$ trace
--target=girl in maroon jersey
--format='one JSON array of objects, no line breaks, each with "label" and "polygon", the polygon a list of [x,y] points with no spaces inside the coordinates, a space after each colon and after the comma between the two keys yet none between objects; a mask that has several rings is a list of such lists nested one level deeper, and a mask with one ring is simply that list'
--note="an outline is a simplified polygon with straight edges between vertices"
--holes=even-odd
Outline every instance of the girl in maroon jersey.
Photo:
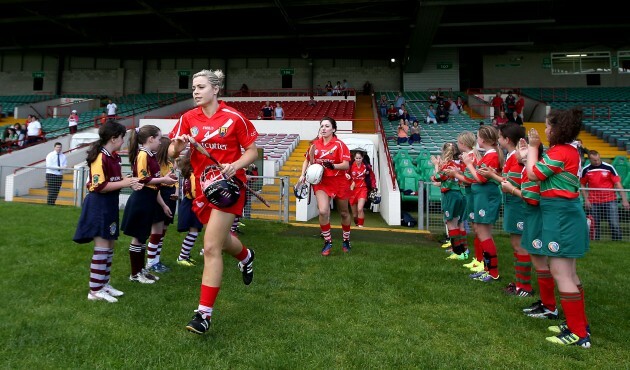
[{"label": "girl in maroon jersey", "polygon": [[[246,197],[245,189],[231,178],[236,177],[243,183],[247,182],[244,168],[255,161],[258,155],[255,140],[259,136],[252,123],[240,113],[218,99],[218,95],[224,83],[225,76],[221,70],[202,70],[194,75],[192,90],[196,107],[185,113],[170,133],[172,140],[168,153],[175,159],[186,147],[188,143],[197,143],[207,149],[220,164],[219,165],[195,149],[191,154],[190,160],[195,178],[196,189],[200,189],[193,203],[192,209],[202,223],[207,225],[204,235],[204,264],[198,308],[191,321],[187,324],[186,329],[197,334],[204,334],[209,329],[214,305],[221,286],[223,269],[223,251],[239,261],[238,265],[245,285],[251,284],[253,276],[254,251],[245,247],[235,234],[229,232],[236,216],[241,216]],[[209,190],[207,198],[199,178],[209,173],[213,178],[203,183]]]},{"label": "girl in maroon jersey", "polygon": [[[324,240],[324,246],[321,252],[322,256],[328,256],[332,249],[332,239],[330,231],[330,200],[334,199],[340,214],[343,233],[342,251],[349,252],[351,248],[350,241],[350,233],[352,218],[349,211],[348,202],[350,195],[350,183],[346,176],[346,172],[349,168],[350,154],[346,145],[336,137],[337,123],[333,118],[325,117],[320,122],[320,129],[318,138],[314,140],[312,147],[314,163],[320,164],[325,167],[324,173],[321,182],[313,186],[318,205],[320,226]],[[304,183],[305,173],[310,161],[306,157],[302,169],[302,175],[298,181]]]},{"label": "girl in maroon jersey", "polygon": [[364,225],[365,216],[364,209],[368,196],[368,192],[376,188],[376,184],[375,177],[369,162],[364,161],[364,155],[362,151],[357,151],[354,155],[354,160],[346,176],[351,182],[350,189],[352,193],[349,200],[355,225],[362,228]]},{"label": "girl in maroon jersey", "polygon": [[83,202],[81,214],[73,240],[78,243],[88,243],[94,240],[94,249],[90,267],[89,291],[88,300],[104,300],[108,302],[117,302],[117,298],[125,293],[110,286],[110,272],[114,251],[114,246],[119,234],[119,197],[120,189],[129,187],[137,191],[144,186],[134,177],[123,177],[121,170],[121,159],[117,152],[123,144],[126,130],[124,126],[114,121],[110,121],[99,128],[99,140],[93,143],[87,153],[86,162],[90,169],[90,176],[87,185],[88,193]]},{"label": "girl in maroon jersey", "polygon": [[529,180],[540,181],[541,198],[540,205],[542,216],[542,245],[539,252],[549,257],[550,270],[558,288],[561,303],[566,319],[566,325],[554,326],[549,329],[560,334],[545,338],[550,342],[562,345],[577,345],[587,349],[591,347],[590,332],[585,312],[584,293],[581,281],[577,274],[576,266],[577,258],[582,258],[589,249],[589,237],[585,214],[579,196],[579,172],[581,157],[576,147],[571,145],[578,135],[582,125],[582,111],[578,109],[564,110],[551,110],[547,117],[545,130],[550,146],[542,160],[538,160],[540,137],[535,128],[529,131],[529,148],[526,166]]}]

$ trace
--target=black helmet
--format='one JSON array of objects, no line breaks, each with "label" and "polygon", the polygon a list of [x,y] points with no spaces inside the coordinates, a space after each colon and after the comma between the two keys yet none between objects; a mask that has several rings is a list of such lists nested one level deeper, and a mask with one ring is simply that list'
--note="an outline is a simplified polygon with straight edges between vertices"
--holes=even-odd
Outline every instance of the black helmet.
[{"label": "black helmet", "polygon": [[231,206],[237,202],[240,196],[240,187],[236,184],[232,178],[226,178],[220,171],[218,167],[214,166],[207,166],[204,170],[200,178],[201,187],[206,198],[210,203],[220,208],[226,208]]},{"label": "black helmet", "polygon": [[378,192],[378,189],[374,188],[369,194],[368,197],[369,201],[373,204],[379,204],[381,201],[381,196]]}]

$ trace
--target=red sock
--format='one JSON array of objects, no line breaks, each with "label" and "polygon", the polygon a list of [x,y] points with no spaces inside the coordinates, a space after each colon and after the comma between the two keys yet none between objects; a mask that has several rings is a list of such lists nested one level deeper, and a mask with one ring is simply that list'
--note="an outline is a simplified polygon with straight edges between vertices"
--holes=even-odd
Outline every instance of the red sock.
[{"label": "red sock", "polygon": [[541,301],[546,308],[552,311],[555,311],[557,307],[556,299],[554,289],[555,291],[555,283],[550,270],[536,270],[538,284],[540,292]]},{"label": "red sock", "polygon": [[478,262],[482,262],[484,260],[483,257],[483,252],[482,248],[480,244],[480,241],[476,235],[474,239],[475,258]]},{"label": "red sock", "polygon": [[468,249],[468,245],[467,234],[465,230],[460,229],[460,240],[464,248],[464,250]]},{"label": "red sock", "polygon": [[460,234],[460,233],[459,229],[451,229],[453,230],[448,230],[448,237],[450,238],[451,242],[451,246],[453,253],[459,254],[463,253],[463,251],[461,247]]},{"label": "red sock", "polygon": [[480,245],[483,251],[484,256],[488,259],[488,261],[485,267],[490,275],[494,278],[496,278],[499,276],[498,269],[498,259],[496,246],[492,238],[490,238],[480,242]]},{"label": "red sock", "polygon": [[349,240],[350,238],[351,224],[345,225],[342,224],[342,230],[343,240]]},{"label": "red sock", "polygon": [[213,307],[220,289],[220,287],[212,287],[201,284],[201,288],[199,304],[205,306],[212,308]]},{"label": "red sock", "polygon": [[243,244],[242,250],[235,256],[234,256],[237,260],[242,261],[248,257],[248,250]]},{"label": "red sock", "polygon": [[[583,302],[583,303],[585,307],[584,290],[582,284],[578,284],[577,286],[579,291],[581,295],[581,298]],[[584,310],[584,321],[588,326],[588,320],[585,313],[585,308]]]},{"label": "red sock", "polygon": [[529,254],[515,254],[516,258],[515,264],[516,284],[520,288],[528,291],[532,291],[531,280],[531,274],[532,266],[531,259]]},{"label": "red sock", "polygon": [[330,223],[323,225],[320,224],[320,228],[322,233],[322,235],[325,241],[331,241],[332,239],[330,231],[331,229]]},{"label": "red sock", "polygon": [[364,224],[364,218],[358,218],[358,224],[359,226],[363,226]]},{"label": "red sock", "polygon": [[361,220],[360,218],[356,217],[354,217],[354,220],[353,218],[355,225],[359,225],[359,223],[360,225],[359,220]]},{"label": "red sock", "polygon": [[586,325],[584,311],[584,302],[582,299],[580,292],[560,292],[560,299],[569,330],[575,334],[582,338],[587,336]]}]

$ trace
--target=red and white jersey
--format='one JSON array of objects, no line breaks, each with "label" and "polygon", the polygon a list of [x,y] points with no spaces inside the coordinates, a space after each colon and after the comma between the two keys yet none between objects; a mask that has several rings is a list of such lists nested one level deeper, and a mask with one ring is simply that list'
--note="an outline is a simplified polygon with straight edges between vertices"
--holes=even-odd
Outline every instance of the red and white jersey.
[{"label": "red and white jersey", "polygon": [[[314,163],[322,164],[325,162],[330,162],[334,164],[338,164],[344,161],[350,161],[350,152],[347,146],[340,140],[336,137],[333,136],[329,143],[325,144],[322,138],[317,139],[312,143],[315,147],[314,154]],[[347,170],[334,170],[326,168],[322,177],[335,176],[345,176]],[[306,156],[310,155],[307,151]]]},{"label": "red and white jersey", "polygon": [[[233,163],[241,157],[243,148],[250,146],[258,138],[258,133],[252,123],[242,114],[233,108],[226,105],[223,101],[219,101],[219,107],[212,117],[207,117],[203,112],[201,107],[197,107],[183,114],[169,135],[170,139],[185,134],[192,137],[205,148],[222,164]],[[191,164],[196,178],[198,179],[206,167],[215,163],[194,149],[191,154]],[[245,171],[240,168],[235,175],[246,183]]]},{"label": "red and white jersey", "polygon": [[[367,187],[371,188],[375,188],[375,182],[374,175],[370,172],[370,167],[361,162],[358,164],[354,160],[348,172],[351,178],[351,181],[354,182],[354,189]],[[369,187],[366,181],[366,176],[370,174],[369,178],[370,182]]]}]

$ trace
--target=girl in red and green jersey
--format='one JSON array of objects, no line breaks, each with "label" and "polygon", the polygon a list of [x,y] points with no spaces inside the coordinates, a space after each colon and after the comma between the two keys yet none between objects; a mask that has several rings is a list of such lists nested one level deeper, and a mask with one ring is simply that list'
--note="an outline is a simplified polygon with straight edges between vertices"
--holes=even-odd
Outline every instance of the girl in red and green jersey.
[{"label": "girl in red and green jersey", "polygon": [[[476,226],[474,222],[474,201],[471,188],[471,184],[475,182],[474,178],[464,163],[460,161],[458,169],[452,168],[447,169],[447,173],[452,177],[458,179],[463,190],[465,201],[464,219],[470,223],[471,229],[475,232],[474,245],[475,256],[470,263],[464,264],[464,267],[470,268],[474,272],[484,271],[483,252],[479,244],[479,240],[476,233]],[[466,131],[459,134],[457,140],[458,149],[462,152],[462,157],[473,154],[475,163],[480,158],[477,150],[475,149],[476,145],[476,137],[474,133]],[[460,235],[467,246],[466,228],[463,222],[460,225]]]},{"label": "girl in red and green jersey", "polygon": [[[555,295],[555,284],[549,266],[548,257],[540,252],[542,245],[542,213],[539,206],[540,200],[540,187],[538,181],[528,180],[527,169],[523,167],[520,186],[514,186],[508,179],[502,182],[503,191],[522,198],[525,204],[523,209],[524,217],[524,223],[521,241],[521,247],[528,252],[535,268],[540,295],[540,299],[528,307],[522,310],[527,316],[544,319],[554,319],[558,317],[557,305]],[[525,139],[521,139],[518,145],[517,154],[519,159],[524,163],[527,159],[528,146]],[[539,150],[539,160],[542,160],[543,147],[540,143]]]},{"label": "girl in red and green jersey", "polygon": [[476,182],[471,185],[474,202],[474,221],[477,225],[476,230],[485,263],[485,271],[470,275],[471,278],[486,282],[499,279],[497,249],[492,236],[492,227],[498,218],[501,201],[501,193],[496,180],[488,179],[478,172],[479,168],[489,167],[497,171],[503,166],[503,153],[498,147],[498,131],[490,126],[481,126],[478,131],[477,140],[478,146],[486,152],[476,166],[472,156],[464,156],[463,160]]},{"label": "girl in red and green jersey", "polygon": [[[513,250],[516,283],[510,283],[505,290],[505,294],[525,297],[532,295],[531,276],[531,260],[526,250],[521,247],[521,236],[524,222],[523,215],[523,202],[520,198],[509,192],[505,192],[503,230],[510,234],[510,239]],[[515,189],[520,187],[521,179],[521,175],[524,165],[519,161],[516,152],[516,146],[521,139],[525,137],[525,129],[520,125],[513,123],[509,123],[499,127],[499,145],[508,152],[508,153],[501,175],[487,168],[482,168],[478,171],[486,177],[499,182],[506,180],[512,184]]]},{"label": "girl in red and green jersey", "polygon": [[442,210],[449,237],[452,243],[452,254],[447,258],[451,259],[466,260],[468,257],[468,251],[462,239],[459,226],[463,219],[465,208],[465,200],[457,180],[449,175],[447,169],[456,169],[460,166],[454,161],[458,151],[454,143],[445,143],[442,148],[442,153],[441,157],[437,157],[431,156],[431,161],[435,167],[435,174],[431,177],[431,181],[440,182],[441,198],[441,202]]},{"label": "girl in red and green jersey", "polygon": [[545,338],[550,342],[563,345],[578,345],[588,349],[591,345],[584,305],[584,292],[576,270],[576,259],[583,257],[589,248],[589,241],[586,217],[579,199],[579,183],[580,157],[578,149],[569,144],[577,138],[582,124],[582,111],[578,109],[553,110],[547,115],[545,133],[549,140],[550,148],[543,156],[542,160],[538,161],[538,148],[541,140],[535,128],[529,131],[529,148],[526,166],[528,179],[540,181],[541,196],[540,205],[542,213],[542,242],[541,253],[548,256],[550,269],[558,287],[561,303],[567,322],[567,330],[561,331],[559,335]]}]

